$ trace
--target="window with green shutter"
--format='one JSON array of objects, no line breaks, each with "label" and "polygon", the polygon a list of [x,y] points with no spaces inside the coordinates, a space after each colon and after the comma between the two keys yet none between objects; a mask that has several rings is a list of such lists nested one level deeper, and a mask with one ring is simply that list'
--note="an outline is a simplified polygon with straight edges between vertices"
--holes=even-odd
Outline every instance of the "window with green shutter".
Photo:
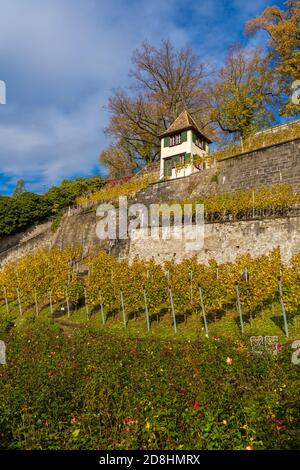
[{"label": "window with green shutter", "polygon": [[164,147],[169,147],[169,136],[168,136],[164,138]]},{"label": "window with green shutter", "polygon": [[186,142],[187,140],[187,131],[182,131],[181,134],[181,142]]},{"label": "window with green shutter", "polygon": [[198,147],[203,150],[207,149],[206,148],[205,146],[205,142],[203,138],[199,135],[193,131],[193,141],[197,147]]},{"label": "window with green shutter", "polygon": [[185,154],[180,154],[178,155],[177,155],[170,157],[164,159],[164,176],[167,177],[171,177],[172,175],[172,169],[176,169],[176,166],[180,163],[184,163]]},{"label": "window with green shutter", "polygon": [[164,162],[164,176],[166,177],[170,177],[172,172],[172,168],[171,163],[172,165],[171,159],[165,159]]},{"label": "window with green shutter", "polygon": [[175,168],[177,164],[181,162],[181,156],[179,155],[177,155],[173,157],[173,167]]},{"label": "window with green shutter", "polygon": [[169,146],[172,147],[170,146],[180,145],[181,143],[181,133],[176,133],[178,134],[174,134],[169,137]]},{"label": "window with green shutter", "polygon": [[184,164],[189,164],[191,161],[191,153],[185,153],[184,158]]}]

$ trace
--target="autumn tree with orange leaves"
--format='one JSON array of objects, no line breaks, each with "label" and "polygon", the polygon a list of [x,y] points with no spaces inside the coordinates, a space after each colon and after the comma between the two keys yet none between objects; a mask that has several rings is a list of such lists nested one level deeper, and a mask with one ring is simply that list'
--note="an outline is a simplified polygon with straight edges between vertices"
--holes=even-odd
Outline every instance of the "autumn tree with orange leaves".
[{"label": "autumn tree with orange leaves", "polygon": [[271,68],[265,64],[265,57],[259,49],[248,52],[238,46],[231,49],[224,65],[220,70],[219,74],[215,82],[212,83],[208,94],[211,122],[219,126],[222,131],[230,135],[244,139],[257,130],[272,122],[279,94],[278,85]]},{"label": "autumn tree with orange leaves", "polygon": [[[290,0],[285,3],[285,9],[281,9],[277,6],[270,6],[266,8],[260,16],[250,20],[246,23],[246,32],[251,35],[260,30],[265,31],[268,35],[268,40],[269,58],[274,71],[281,80],[282,92],[287,96],[291,96],[291,86],[293,81],[300,80],[300,0]],[[300,106],[294,103],[290,100],[285,100],[282,107],[282,113],[286,115],[292,115],[300,112]]]}]

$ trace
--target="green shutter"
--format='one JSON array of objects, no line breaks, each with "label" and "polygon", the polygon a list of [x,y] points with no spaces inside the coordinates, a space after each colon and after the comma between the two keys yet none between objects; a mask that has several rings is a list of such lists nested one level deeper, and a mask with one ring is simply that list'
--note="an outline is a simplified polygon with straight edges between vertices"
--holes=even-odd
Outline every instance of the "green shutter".
[{"label": "green shutter", "polygon": [[192,133],[192,140],[194,144],[196,141],[196,134],[193,130]]},{"label": "green shutter", "polygon": [[168,136],[164,138],[164,147],[169,147],[169,136]]},{"label": "green shutter", "polygon": [[181,142],[186,142],[187,140],[187,131],[182,131],[181,134]]},{"label": "green shutter", "polygon": [[175,168],[178,163],[180,163],[181,157],[180,155],[177,155],[172,158],[173,162],[173,167]]},{"label": "green shutter", "polygon": [[190,163],[191,159],[191,153],[185,153],[184,158],[184,162],[185,164]]},{"label": "green shutter", "polygon": [[170,177],[171,175],[171,161],[170,159],[166,159],[165,161],[164,159],[164,176],[166,177]]}]

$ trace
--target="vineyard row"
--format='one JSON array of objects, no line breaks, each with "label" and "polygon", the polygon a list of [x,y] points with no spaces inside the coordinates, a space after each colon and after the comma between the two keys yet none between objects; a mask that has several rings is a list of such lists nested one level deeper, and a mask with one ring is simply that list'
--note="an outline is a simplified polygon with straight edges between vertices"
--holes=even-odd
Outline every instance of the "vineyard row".
[{"label": "vineyard row", "polygon": [[249,255],[242,256],[234,262],[219,265],[212,259],[208,265],[199,264],[195,258],[185,260],[180,263],[168,262],[161,265],[154,262],[136,259],[130,264],[125,260],[118,261],[113,257],[103,252],[86,260],[87,269],[84,275],[78,271],[81,257],[80,249],[68,247],[63,250],[39,250],[13,263],[5,265],[0,272],[0,297],[9,311],[9,302],[18,300],[21,315],[25,309],[35,308],[37,315],[42,308],[49,305],[53,311],[53,305],[65,302],[68,310],[71,302],[76,305],[85,304],[88,318],[92,309],[101,307],[102,321],[112,312],[122,312],[125,327],[128,315],[135,316],[146,311],[147,315],[158,315],[165,309],[170,309],[175,327],[177,315],[185,315],[196,309],[208,316],[221,314],[229,308],[238,306],[242,328],[242,314],[252,315],[263,306],[277,300],[281,301],[283,313],[289,315],[297,311],[300,305],[300,253],[296,254],[287,265],[282,264],[279,248],[268,254],[254,259]]}]

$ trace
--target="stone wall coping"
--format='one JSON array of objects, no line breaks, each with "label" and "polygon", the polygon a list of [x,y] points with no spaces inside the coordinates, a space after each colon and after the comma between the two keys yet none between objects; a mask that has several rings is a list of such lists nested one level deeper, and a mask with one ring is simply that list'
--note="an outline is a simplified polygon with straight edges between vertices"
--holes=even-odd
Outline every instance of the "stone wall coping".
[{"label": "stone wall coping", "polygon": [[274,147],[280,146],[288,143],[300,141],[300,137],[298,138],[294,138],[280,142],[257,148],[257,149],[252,150],[243,152],[217,160],[217,162],[219,162],[235,158],[257,152]]}]

